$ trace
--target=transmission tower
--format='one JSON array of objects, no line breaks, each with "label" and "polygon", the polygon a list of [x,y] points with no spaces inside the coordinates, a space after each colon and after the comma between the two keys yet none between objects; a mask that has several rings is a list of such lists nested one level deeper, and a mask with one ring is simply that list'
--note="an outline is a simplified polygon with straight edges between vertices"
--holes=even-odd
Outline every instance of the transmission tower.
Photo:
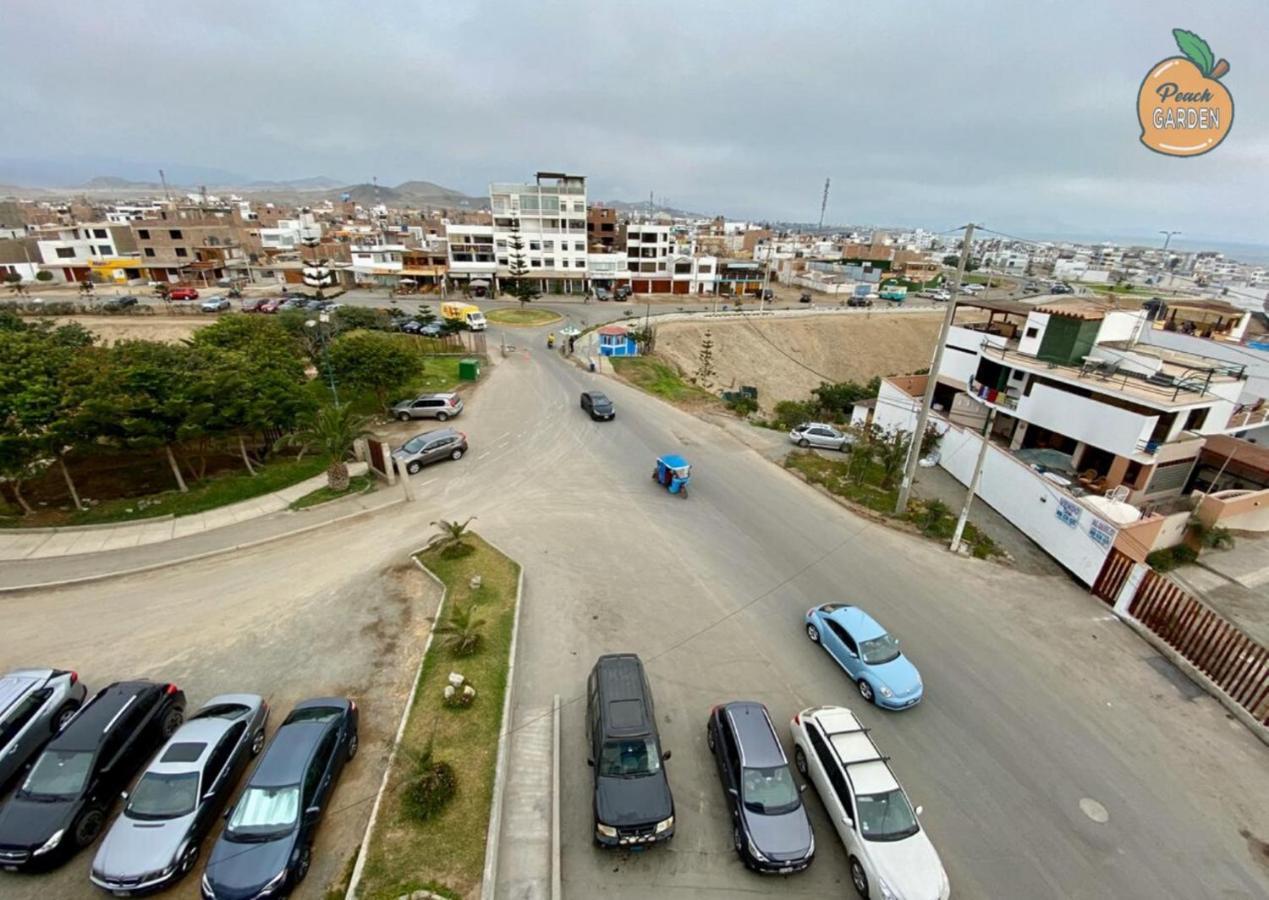
[{"label": "transmission tower", "polygon": [[819,229],[822,229],[828,200],[831,180],[830,178],[826,178],[823,192],[819,222]]}]

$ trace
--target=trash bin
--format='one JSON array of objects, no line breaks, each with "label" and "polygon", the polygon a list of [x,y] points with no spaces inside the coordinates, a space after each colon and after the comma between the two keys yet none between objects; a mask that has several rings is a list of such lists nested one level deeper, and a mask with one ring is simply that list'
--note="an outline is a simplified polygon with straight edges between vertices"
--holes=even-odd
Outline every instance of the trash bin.
[{"label": "trash bin", "polygon": [[589,372],[596,372],[596,364],[593,359],[589,361]]},{"label": "trash bin", "polygon": [[458,373],[460,380],[469,381],[475,381],[479,378],[480,370],[480,363],[479,359],[472,357],[460,359]]}]

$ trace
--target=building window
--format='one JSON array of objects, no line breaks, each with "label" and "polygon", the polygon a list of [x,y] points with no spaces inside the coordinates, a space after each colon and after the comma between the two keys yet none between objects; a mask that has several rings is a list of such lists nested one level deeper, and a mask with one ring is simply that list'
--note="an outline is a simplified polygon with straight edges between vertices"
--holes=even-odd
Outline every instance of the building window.
[{"label": "building window", "polygon": [[574,245],[574,250],[577,252],[585,252],[585,243],[581,241],[577,241]]},{"label": "building window", "polygon": [[1028,327],[1025,332],[1025,338],[1034,338],[1038,336],[1039,332],[1038,327]]},{"label": "building window", "polygon": [[569,259],[562,259],[560,265],[561,268],[569,268]]},{"label": "building window", "polygon": [[509,261],[507,257],[497,257],[497,265],[505,267],[509,266]]},{"label": "building window", "polygon": [[698,266],[698,273],[703,275],[712,274],[712,265],[706,264]]},{"label": "building window", "polygon": [[690,262],[675,263],[674,270],[676,274],[690,274],[692,267]]},{"label": "building window", "polygon": [[93,233],[95,238],[103,239],[108,237],[108,232],[104,229],[94,229]]},{"label": "building window", "polygon": [[111,247],[107,245],[102,245],[97,247],[98,254],[103,256],[107,256],[111,255],[112,251]]},{"label": "building window", "polygon": [[182,247],[176,247],[175,250],[175,255],[178,257],[187,257],[188,253],[187,249]]},{"label": "building window", "polygon": [[529,250],[534,251],[541,251],[541,246],[540,242],[534,241],[529,242]]},{"label": "building window", "polygon": [[70,258],[74,258],[76,255],[74,248],[66,248],[60,247],[55,249],[57,257],[65,259]]},{"label": "building window", "polygon": [[554,242],[549,240],[543,241],[543,250],[547,252],[552,252],[554,249]]},{"label": "building window", "polygon": [[1209,408],[1193,409],[1188,414],[1184,427],[1185,431],[1196,431],[1202,428],[1206,421],[1209,412]]},{"label": "building window", "polygon": [[552,257],[545,257],[543,265],[548,268],[555,268],[555,259]]},{"label": "building window", "polygon": [[497,240],[496,243],[497,249],[502,250],[507,250],[508,245],[506,240]]},{"label": "building window", "polygon": [[155,252],[154,248],[148,247],[144,248],[145,257],[151,257],[151,258],[155,256]]},{"label": "building window", "polygon": [[530,261],[531,268],[541,268],[541,261],[537,259],[534,259]]},{"label": "building window", "polygon": [[178,240],[183,238],[182,230],[177,229],[169,229],[169,236],[171,239]]},{"label": "building window", "polygon": [[138,229],[137,234],[140,239],[145,240],[150,240],[150,235],[149,230],[145,229]]}]

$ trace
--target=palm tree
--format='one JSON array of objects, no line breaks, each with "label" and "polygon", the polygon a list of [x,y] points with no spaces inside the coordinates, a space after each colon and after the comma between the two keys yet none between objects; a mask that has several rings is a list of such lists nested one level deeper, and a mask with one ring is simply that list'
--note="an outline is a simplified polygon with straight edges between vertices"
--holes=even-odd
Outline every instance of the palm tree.
[{"label": "palm tree", "polygon": [[465,607],[454,606],[447,621],[434,627],[435,633],[441,636],[446,646],[458,656],[468,656],[477,650],[482,639],[481,629],[485,624],[484,619],[472,619],[474,605],[470,603]]},{"label": "palm tree", "polygon": [[346,460],[356,441],[372,435],[368,427],[369,417],[356,413],[348,403],[320,407],[302,418],[296,431],[284,436],[277,442],[278,446],[300,446],[303,453],[313,449],[327,460],[328,489],[337,492],[347,491],[349,484],[349,474]]},{"label": "palm tree", "polygon": [[464,522],[460,523],[456,521],[442,520],[430,522],[430,524],[439,528],[442,534],[433,539],[434,545],[438,543],[443,548],[462,544],[462,539],[467,533],[468,524],[477,517],[473,516]]}]

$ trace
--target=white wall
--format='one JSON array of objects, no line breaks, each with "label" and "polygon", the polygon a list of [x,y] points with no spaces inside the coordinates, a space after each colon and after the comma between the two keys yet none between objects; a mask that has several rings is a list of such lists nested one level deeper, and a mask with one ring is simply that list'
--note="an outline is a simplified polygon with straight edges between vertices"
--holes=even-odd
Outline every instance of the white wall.
[{"label": "white wall", "polygon": [[901,431],[911,433],[915,428],[921,399],[911,397],[884,379],[881,384],[874,414],[873,424],[884,431]]},{"label": "white wall", "polygon": [[[1084,583],[1091,585],[1098,575],[1118,531],[1116,526],[1066,494],[1000,448],[991,445],[986,455],[978,496],[1012,523]],[[953,425],[944,435],[940,447],[940,464],[963,484],[969,484],[982,439],[976,434]],[[1061,509],[1074,521],[1071,525],[1057,515]],[[1093,538],[1094,533],[1103,538],[1104,544]]]},{"label": "white wall", "polygon": [[[1035,312],[1030,312],[1023,328],[1022,336],[1019,341],[1018,352],[1025,355],[1034,356],[1038,354],[1041,343],[1050,318],[1050,314]],[[1032,337],[1027,337],[1027,332],[1032,328],[1037,329],[1037,333]]]},{"label": "white wall", "polygon": [[1124,341],[1132,339],[1147,317],[1144,311],[1131,312],[1119,311],[1113,311],[1106,314],[1103,319],[1096,340],[1096,344],[1108,341]]},{"label": "white wall", "polygon": [[1158,416],[1144,416],[1041,384],[1033,384],[1030,394],[1019,399],[1016,414],[1018,418],[1125,457],[1139,452],[1155,427]]},{"label": "white wall", "polygon": [[944,353],[940,362],[938,376],[952,379],[964,385],[968,385],[970,378],[977,372],[980,347],[985,343],[992,346],[1003,347],[1008,343],[1005,337],[954,325],[949,331]]}]

